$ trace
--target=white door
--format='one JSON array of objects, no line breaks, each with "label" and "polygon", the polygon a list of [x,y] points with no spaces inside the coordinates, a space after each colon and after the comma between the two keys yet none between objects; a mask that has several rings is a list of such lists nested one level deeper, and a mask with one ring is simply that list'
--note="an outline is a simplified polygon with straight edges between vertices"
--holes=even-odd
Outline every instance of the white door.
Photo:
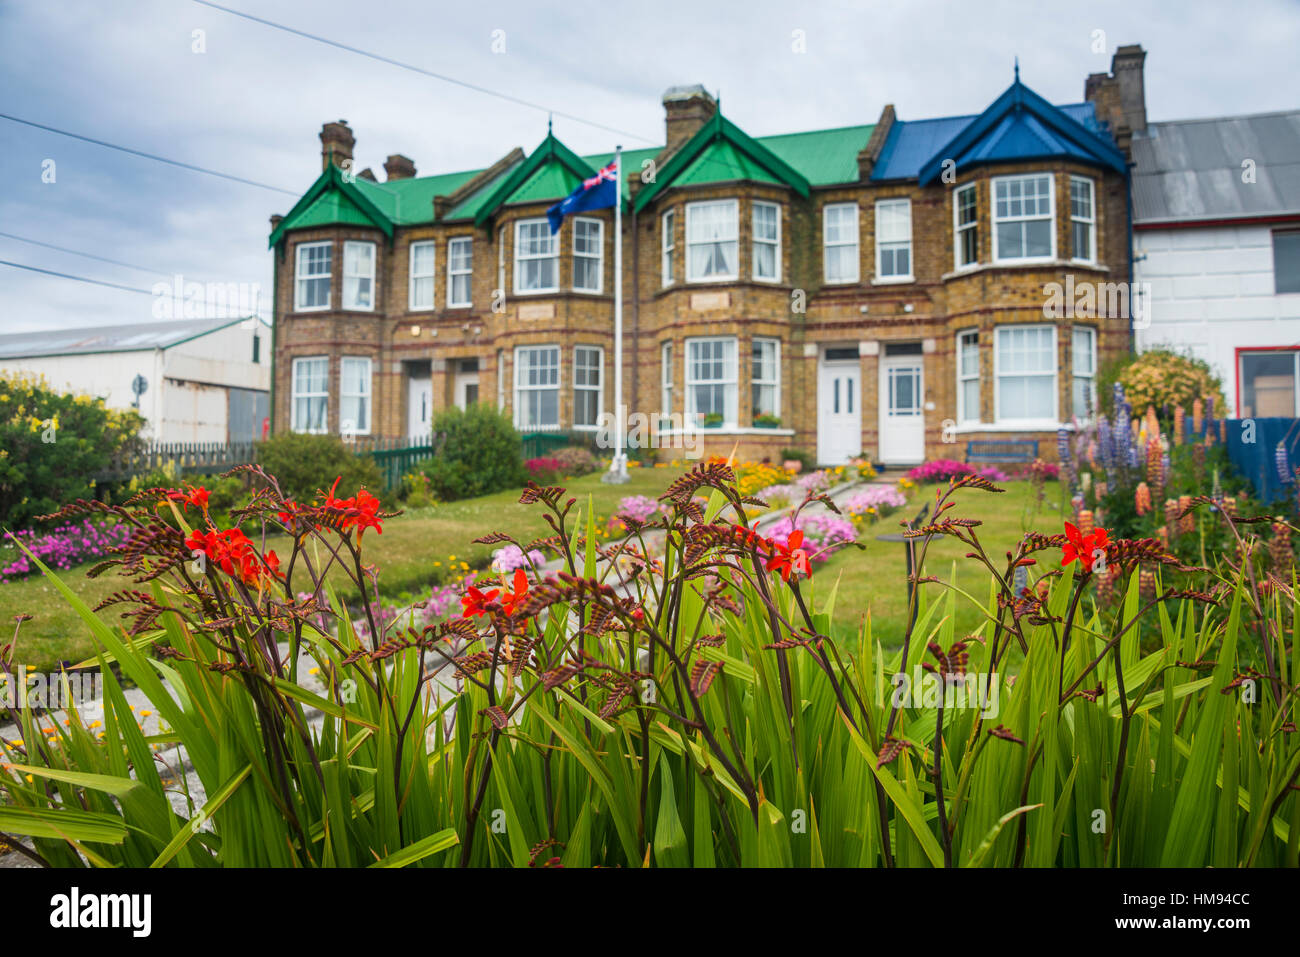
[{"label": "white door", "polygon": [[913,465],[923,462],[925,457],[922,364],[921,355],[883,356],[880,361],[879,383],[880,437],[880,459],[883,464]]},{"label": "white door", "polygon": [[823,359],[819,367],[818,407],[818,463],[824,465],[840,465],[861,453],[861,408],[860,363],[856,360],[849,362],[829,362]]},{"label": "white door", "polygon": [[408,380],[408,437],[413,440],[428,441],[431,437],[431,419],[432,389],[431,378],[411,376]]},{"label": "white door", "polygon": [[478,378],[479,374],[476,370],[472,372],[459,372],[455,375],[454,386],[455,404],[463,410],[469,405],[477,402],[479,390]]}]

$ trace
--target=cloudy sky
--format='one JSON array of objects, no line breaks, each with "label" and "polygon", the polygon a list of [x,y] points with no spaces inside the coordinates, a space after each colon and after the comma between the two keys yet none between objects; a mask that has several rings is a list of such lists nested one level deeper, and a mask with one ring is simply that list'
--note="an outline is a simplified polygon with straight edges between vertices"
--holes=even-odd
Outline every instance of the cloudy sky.
[{"label": "cloudy sky", "polygon": [[[222,0],[220,5],[539,105],[533,108],[400,68],[187,0],[0,0],[0,113],[280,188],[283,193],[167,165],[0,118],[0,260],[146,290],[176,274],[201,282],[272,284],[268,216],[287,211],[320,171],[318,132],[323,121],[345,118],[357,137],[357,163],[379,171],[390,152],[412,156],[422,174],[482,167],[517,146],[529,151],[545,136],[546,107],[590,122],[556,116],[555,133],[579,153],[662,143],[662,90],[696,81],[721,94],[726,114],[753,135],[874,122],[889,101],[902,119],[979,112],[1009,84],[1016,55],[1024,82],[1055,103],[1079,102],[1087,73],[1107,70],[1115,45],[1139,42],[1146,48],[1147,106],[1151,121],[1300,108],[1300,2],[1261,0],[1239,8],[1218,0],[1101,0],[1084,4],[1015,0],[933,0],[723,3],[716,0],[558,3],[415,0]],[[0,266],[0,331],[151,321],[152,296]],[[95,259],[23,241],[14,236],[102,257]]]}]

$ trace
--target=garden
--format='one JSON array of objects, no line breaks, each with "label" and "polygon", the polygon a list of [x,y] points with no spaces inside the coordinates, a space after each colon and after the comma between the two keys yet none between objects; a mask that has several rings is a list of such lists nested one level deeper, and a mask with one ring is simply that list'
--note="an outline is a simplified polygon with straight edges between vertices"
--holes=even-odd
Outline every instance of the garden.
[{"label": "garden", "polygon": [[338,441],[300,435],[224,478],[161,475],[101,500],[75,495],[6,545],[0,598],[15,630],[0,641],[0,672],[89,665],[103,676],[99,712],[0,703],[0,840],[31,863],[48,866],[985,867],[1297,866],[1300,849],[1300,736],[1296,730],[1295,497],[1265,507],[1227,461],[1215,383],[1197,375],[1154,374],[1139,360],[1116,374],[1091,420],[1059,435],[1058,463],[981,467],[933,460],[902,476],[879,476],[867,461],[821,469],[801,460],[640,463],[622,487],[600,482],[601,462],[579,448],[524,463],[509,423],[489,410],[449,413],[445,452],[387,494]]}]

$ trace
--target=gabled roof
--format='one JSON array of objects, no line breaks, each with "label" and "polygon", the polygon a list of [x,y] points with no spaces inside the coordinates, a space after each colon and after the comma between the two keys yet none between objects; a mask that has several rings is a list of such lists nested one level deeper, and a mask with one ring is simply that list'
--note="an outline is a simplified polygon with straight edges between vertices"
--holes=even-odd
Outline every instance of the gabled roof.
[{"label": "gabled roof", "polygon": [[806,198],[811,188],[808,179],[779,157],[773,150],[751,137],[724,117],[719,108],[693,136],[674,153],[657,173],[655,181],[641,190],[634,201],[634,208],[638,211],[645,208],[656,195],[672,185],[703,182],[707,170],[720,171],[725,178],[706,180],[712,182],[758,178],[762,181],[783,184]]},{"label": "gabled roof", "polygon": [[509,173],[490,193],[483,202],[474,217],[475,225],[482,228],[500,207],[509,203],[531,202],[565,196],[574,189],[579,182],[596,174],[596,169],[562,143],[548,130],[547,136],[525,161]]},{"label": "gabled roof", "polygon": [[[67,329],[48,329],[37,332],[0,335],[0,359],[143,351],[166,349],[245,321],[254,317],[228,319],[182,319],[170,321]],[[259,318],[263,327],[269,329],[269,324]]]},{"label": "gabled roof", "polygon": [[[301,228],[305,225],[319,225],[326,221],[319,218],[328,212],[329,206],[317,208],[316,216],[317,221],[309,223],[300,222],[322,197],[332,193],[341,194],[348,203],[342,204],[340,200],[330,199],[326,203],[338,203],[336,209],[340,215],[358,216],[364,223],[380,228],[390,239],[394,233],[394,220],[376,204],[368,187],[375,185],[362,179],[344,176],[341,170],[331,162],[305,194],[272,232],[269,241],[269,246],[274,247],[290,228]],[[356,222],[355,218],[335,221]]]},{"label": "gabled roof", "polygon": [[[1135,132],[1132,141],[1133,163],[1134,225],[1300,214],[1300,109],[1267,114],[1152,123],[1145,131]],[[1244,182],[1242,162],[1248,158],[1254,161],[1254,182]]]},{"label": "gabled roof", "polygon": [[929,185],[939,178],[948,159],[960,169],[975,165],[999,162],[1066,158],[1124,173],[1127,167],[1124,156],[1112,142],[1040,96],[1019,81],[1018,71],[1013,84],[983,112],[956,132],[927,159],[916,174],[921,186]]}]

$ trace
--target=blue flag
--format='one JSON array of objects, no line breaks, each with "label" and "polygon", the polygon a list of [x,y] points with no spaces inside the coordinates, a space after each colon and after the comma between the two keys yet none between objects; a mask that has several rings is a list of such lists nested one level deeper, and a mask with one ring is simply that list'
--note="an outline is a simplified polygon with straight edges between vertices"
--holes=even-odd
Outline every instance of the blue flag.
[{"label": "blue flag", "polygon": [[548,209],[547,213],[552,235],[558,232],[565,216],[576,213],[615,206],[617,201],[617,172],[616,161],[612,161],[594,176],[587,179],[572,193],[559,203]]}]

